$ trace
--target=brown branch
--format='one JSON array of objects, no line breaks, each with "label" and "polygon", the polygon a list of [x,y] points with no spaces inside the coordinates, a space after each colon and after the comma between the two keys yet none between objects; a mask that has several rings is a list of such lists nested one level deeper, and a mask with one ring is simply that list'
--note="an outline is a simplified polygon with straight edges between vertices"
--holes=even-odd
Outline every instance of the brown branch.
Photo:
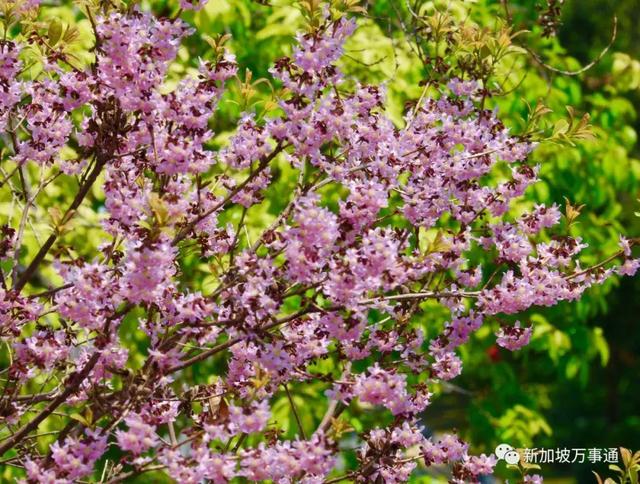
[{"label": "brown branch", "polygon": [[[244,340],[244,337],[236,337],[224,343],[222,343],[212,348],[184,361],[177,365],[168,369],[165,374],[170,374],[188,367],[194,364],[204,360],[218,353],[227,349]],[[276,320],[260,328],[260,330],[265,331],[286,323],[307,314],[318,310],[312,307],[308,307],[293,314]]]},{"label": "brown branch", "polygon": [[594,271],[602,267],[612,261],[624,255],[624,251],[620,250],[598,263],[585,269],[575,273],[569,275],[564,278],[568,281],[576,278]]},{"label": "brown branch", "polygon": [[[13,289],[17,292],[21,291],[23,287],[27,284],[57,239],[59,235],[58,231],[54,231],[45,242],[27,268],[17,281]],[[102,161],[96,161],[95,165],[85,181],[81,186],[73,201],[68,208],[62,220],[66,222],[71,215],[81,204],[106,163],[106,160]]]},{"label": "brown branch", "polygon": [[[365,299],[359,302],[363,304],[393,300],[416,299],[434,298],[455,297],[476,297],[480,293],[474,292],[427,292],[423,293],[417,293],[383,296],[379,298]],[[244,340],[244,336],[231,339],[197,355],[184,361],[177,365],[168,369],[166,374],[170,374],[183,369],[208,358],[218,353],[227,349]],[[262,332],[286,323],[311,312],[336,310],[341,308],[338,306],[334,306],[327,308],[320,308],[316,306],[310,306],[306,308],[288,316],[276,320],[260,328]]]},{"label": "brown branch", "polygon": [[36,298],[50,296],[55,294],[58,292],[65,290],[74,286],[74,284],[73,283],[70,283],[54,288],[35,294],[28,296],[29,299],[34,299]]},{"label": "brown branch", "polygon": [[[72,395],[74,394],[93,369],[99,360],[102,352],[97,348],[94,354],[90,358],[81,370],[70,375],[67,382],[65,390],[48,403],[46,407],[32,419],[0,444],[0,456],[22,441],[25,436],[38,427],[40,423],[46,419],[51,414]],[[121,310],[117,311],[108,318],[103,329],[104,333],[108,334],[111,321],[127,313],[134,306],[131,304],[126,304]]]},{"label": "brown branch", "polygon": [[3,397],[3,399],[7,399],[15,401],[24,402],[31,404],[46,401],[53,399],[57,395],[57,391],[53,391],[49,392],[36,394],[24,395],[20,395],[12,397]]},{"label": "brown branch", "polygon": [[364,304],[387,301],[405,300],[412,299],[426,299],[433,298],[437,299],[444,298],[473,298],[478,297],[479,293],[478,291],[456,291],[450,292],[444,291],[445,292],[430,291],[428,292],[424,292],[400,294],[381,296],[374,298],[360,300],[359,303]]},{"label": "brown branch", "polygon": [[545,63],[533,50],[523,45],[523,47],[541,67],[556,73],[569,76],[575,76],[585,72],[599,63],[614,43],[617,36],[617,17],[614,16],[612,34],[609,44],[604,48],[594,60],[582,68],[575,71],[570,71],[557,68]]},{"label": "brown branch", "polygon": [[163,465],[155,465],[144,468],[136,470],[126,472],[115,477],[106,482],[106,484],[113,484],[118,483],[135,476],[148,472],[165,469],[167,467]]},{"label": "brown branch", "polygon": [[184,239],[193,228],[200,222],[224,206],[247,185],[256,178],[279,153],[285,148],[280,142],[270,154],[262,159],[255,171],[250,174],[246,179],[229,192],[226,198],[202,214],[198,216],[193,220],[187,223],[176,235],[172,241],[172,245],[175,245]]},{"label": "brown branch", "polygon": [[80,371],[71,375],[64,391],[48,404],[39,414],[4,441],[0,446],[0,456],[11,449],[25,437],[29,433],[37,428],[41,422],[56,410],[56,408],[66,401],[68,397],[75,393],[80,385],[86,378],[97,363],[100,357],[100,352],[96,351]]},{"label": "brown branch", "polygon": [[286,383],[283,383],[283,387],[285,391],[293,413],[301,435],[304,440],[307,440],[301,420],[295,404]]}]

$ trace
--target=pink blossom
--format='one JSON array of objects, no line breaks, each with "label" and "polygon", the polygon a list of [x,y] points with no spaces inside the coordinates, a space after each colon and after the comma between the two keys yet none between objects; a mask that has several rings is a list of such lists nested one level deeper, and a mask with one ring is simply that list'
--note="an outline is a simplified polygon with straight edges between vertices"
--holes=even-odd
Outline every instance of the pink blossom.
[{"label": "pink blossom", "polygon": [[150,244],[142,241],[132,241],[128,248],[129,255],[126,262],[126,271],[123,279],[121,292],[124,297],[133,302],[154,302],[159,300],[165,290],[169,289],[171,278],[175,272],[174,263],[174,249],[165,241]]},{"label": "pink blossom", "polygon": [[498,345],[511,351],[515,351],[528,344],[530,340],[532,332],[532,327],[522,328],[520,326],[520,322],[516,321],[515,325],[510,327],[506,326],[501,327],[496,334],[497,339],[496,341]]},{"label": "pink blossom", "polygon": [[185,10],[193,10],[197,11],[202,9],[206,4],[208,0],[180,0],[180,7]]},{"label": "pink blossom", "polygon": [[435,361],[432,366],[432,370],[435,377],[445,380],[449,380],[454,378],[462,372],[462,361],[452,352],[443,352],[435,356]]},{"label": "pink blossom", "polygon": [[634,276],[640,267],[640,259],[627,259],[617,270],[618,274],[623,275],[630,276]]},{"label": "pink blossom", "polygon": [[619,245],[622,250],[625,257],[630,257],[631,255],[631,244],[630,240],[625,237],[621,235],[619,237]]},{"label": "pink blossom", "polygon": [[238,407],[233,405],[229,406],[229,416],[230,422],[233,426],[236,432],[250,433],[263,431],[266,427],[270,417],[270,410],[268,400],[264,400],[258,403],[254,403],[251,407],[247,408]]},{"label": "pink blossom", "polygon": [[538,474],[533,474],[535,475],[528,475],[524,476],[524,482],[528,484],[542,484],[543,482],[543,478],[542,476]]},{"label": "pink blossom", "polygon": [[136,455],[138,455],[147,450],[156,446],[158,442],[158,438],[154,427],[144,422],[139,415],[131,413],[124,420],[128,428],[127,430],[118,430],[115,432],[118,444],[122,450],[129,451]]}]

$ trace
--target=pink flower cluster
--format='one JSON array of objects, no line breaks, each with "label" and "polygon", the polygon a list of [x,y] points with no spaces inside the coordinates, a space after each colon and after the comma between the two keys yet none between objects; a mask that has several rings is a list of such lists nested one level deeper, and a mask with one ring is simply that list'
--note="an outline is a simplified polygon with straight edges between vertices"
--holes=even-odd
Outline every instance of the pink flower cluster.
[{"label": "pink flower cluster", "polygon": [[511,351],[515,351],[528,344],[530,340],[532,332],[532,327],[524,328],[520,327],[520,323],[518,320],[513,327],[501,327],[499,331],[496,333],[497,339],[496,341],[498,345]]},{"label": "pink flower cluster", "polygon": [[128,428],[127,430],[117,430],[115,434],[119,447],[123,450],[132,452],[134,455],[138,455],[157,445],[158,440],[154,427],[148,424],[138,415],[134,414],[130,414],[124,420]]},{"label": "pink flower cluster", "polygon": [[71,437],[67,437],[62,445],[56,441],[51,447],[51,457],[55,465],[53,469],[44,462],[39,462],[28,460],[24,466],[30,481],[43,483],[70,484],[93,473],[95,463],[105,452],[107,448],[107,435],[98,430],[94,431],[88,429],[84,431],[87,436],[83,439]]}]

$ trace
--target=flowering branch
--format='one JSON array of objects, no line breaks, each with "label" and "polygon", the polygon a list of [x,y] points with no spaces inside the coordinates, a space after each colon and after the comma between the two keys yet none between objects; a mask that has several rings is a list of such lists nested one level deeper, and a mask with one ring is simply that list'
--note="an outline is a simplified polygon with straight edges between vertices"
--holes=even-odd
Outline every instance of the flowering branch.
[{"label": "flowering branch", "polygon": [[[12,288],[0,273],[0,336],[8,348],[9,364],[0,370],[6,378],[0,401],[0,453],[15,452],[6,462],[21,467],[29,481],[72,482],[88,480],[109,446],[119,464],[103,468],[100,482],[119,482],[147,471],[162,471],[178,482],[280,481],[335,482],[342,479],[406,481],[418,464],[452,463],[452,482],[475,482],[495,466],[495,456],[473,456],[457,435],[425,438],[417,418],[431,402],[430,388],[456,378],[463,370],[457,351],[483,325],[503,322],[495,332],[496,344],[513,352],[530,341],[533,328],[500,317],[579,298],[588,288],[614,275],[634,275],[640,263],[631,252],[636,240],[620,239],[621,251],[582,271],[577,261],[585,243],[567,235],[548,235],[561,219],[558,206],[537,205],[525,213],[510,208],[538,178],[538,167],[529,165],[530,135],[512,135],[495,113],[486,110],[488,78],[426,82],[420,98],[408,107],[403,122],[395,125],[385,114],[385,88],[346,80],[336,65],[357,23],[347,15],[333,16],[316,1],[303,3],[310,29],[298,35],[292,55],[276,61],[270,73],[283,89],[276,97],[278,108],[258,117],[251,110],[242,114],[224,148],[211,150],[211,123],[227,82],[239,69],[222,38],[211,42],[212,61],[201,61],[197,71],[167,84],[167,73],[189,31],[179,12],[202,7],[202,2],[183,0],[174,19],[159,19],[136,8],[87,10],[96,40],[87,67],[73,67],[59,39],[73,36],[53,22],[46,35],[27,22],[0,46],[0,129],[11,148],[0,153],[8,170],[0,189],[12,190],[25,201],[16,227],[1,226],[0,259],[16,278]],[[39,236],[29,225],[41,189],[67,176],[80,176],[79,189],[54,229],[21,273],[27,239]],[[59,244],[63,227],[77,212],[93,189],[98,192],[101,245],[78,250]],[[350,410],[359,402],[394,417],[385,428],[350,429]],[[345,432],[357,439],[358,466],[341,477],[332,477]],[[325,394],[328,406],[322,418],[306,406],[296,405],[290,389],[308,389]],[[422,319],[426,301],[450,314],[438,335],[427,341]],[[290,407],[299,433],[294,440],[283,439],[273,411],[281,402]],[[281,186],[293,187],[270,220],[263,220],[266,190],[282,191]],[[43,421],[57,437],[46,454],[32,444]],[[30,80],[23,66],[34,49],[43,55],[43,75]],[[313,434],[301,425],[317,418]],[[207,384],[197,384],[197,375],[206,375]],[[38,181],[26,176],[39,171]]]}]

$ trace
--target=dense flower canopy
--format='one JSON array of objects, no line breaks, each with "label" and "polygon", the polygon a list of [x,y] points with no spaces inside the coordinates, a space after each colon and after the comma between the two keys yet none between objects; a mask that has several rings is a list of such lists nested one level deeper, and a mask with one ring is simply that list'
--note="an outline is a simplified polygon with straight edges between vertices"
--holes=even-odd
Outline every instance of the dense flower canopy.
[{"label": "dense flower canopy", "polygon": [[[453,482],[472,482],[493,471],[495,456],[470,456],[468,445],[453,433],[433,440],[423,435],[418,416],[431,403],[431,385],[457,377],[464,370],[456,350],[489,318],[579,298],[585,290],[616,273],[633,276],[640,264],[631,254],[630,241],[622,238],[620,252],[597,266],[582,268],[575,259],[587,242],[567,235],[540,236],[560,222],[559,207],[541,205],[515,216],[509,206],[537,181],[538,168],[527,159],[535,144],[529,137],[511,134],[495,113],[484,108],[482,82],[455,78],[410,106],[400,127],[385,115],[385,88],[346,79],[337,67],[343,44],[356,28],[355,20],[323,14],[318,24],[298,36],[292,57],[278,60],[270,72],[283,87],[278,113],[263,119],[247,111],[224,149],[213,150],[210,124],[228,79],[238,74],[234,56],[222,50],[169,90],[164,84],[169,68],[190,28],[179,19],[164,19],[133,9],[95,18],[95,60],[82,70],[63,59],[47,58],[41,75],[29,80],[23,74],[23,54],[37,38],[0,42],[0,129],[11,140],[10,157],[19,170],[31,165],[81,177],[79,191],[61,220],[70,221],[93,185],[104,179],[104,240],[99,257],[84,259],[50,251],[60,234],[56,229],[24,268],[16,264],[24,227],[3,227],[0,256],[14,264],[0,292],[0,335],[14,354],[0,410],[12,433],[2,435],[0,455],[14,448],[30,482],[72,482],[92,476],[109,446],[119,449],[123,466],[113,479],[161,468],[176,482],[227,482],[238,476],[257,481],[328,483],[341,455],[337,415],[354,402],[385,408],[394,417],[389,425],[358,431],[358,469],[347,477],[360,482],[404,482],[421,459],[427,465],[452,463]],[[301,429],[296,441],[281,440],[270,422],[272,397],[290,385],[323,383],[327,398],[326,415],[315,429]],[[281,171],[276,163],[286,163],[300,178],[274,223],[255,240],[246,240],[240,224],[226,223],[225,213],[238,207],[245,213],[260,202]],[[85,417],[68,422],[46,455],[20,444],[63,405]],[[183,273],[184,259],[195,255],[202,261],[219,261],[218,286],[207,294],[192,290]],[[438,301],[451,314],[442,334],[430,340],[413,324],[426,300]],[[133,317],[148,341],[144,363],[131,369],[120,329],[126,317]],[[212,385],[187,385],[181,376],[189,367],[222,354],[226,364]],[[496,333],[497,344],[513,352],[530,342],[531,326],[505,323]],[[29,292],[39,265],[52,265],[64,283],[44,293]],[[40,381],[50,390],[32,396],[22,390]],[[71,160],[60,156],[64,146],[74,146],[79,156]],[[340,200],[328,200],[326,187],[339,187]],[[266,436],[254,447],[244,442],[252,433]],[[185,1],[181,8],[199,7]]]}]

